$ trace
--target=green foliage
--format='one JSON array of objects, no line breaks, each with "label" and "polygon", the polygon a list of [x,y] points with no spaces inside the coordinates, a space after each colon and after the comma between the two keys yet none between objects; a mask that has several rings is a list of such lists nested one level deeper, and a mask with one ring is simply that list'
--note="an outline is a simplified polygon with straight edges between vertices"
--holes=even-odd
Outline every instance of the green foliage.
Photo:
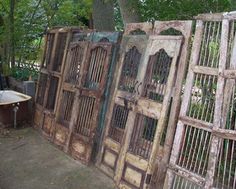
[{"label": "green foliage", "polygon": [[17,80],[26,81],[29,79],[30,76],[33,80],[37,80],[38,76],[38,72],[35,70],[34,70],[27,68],[17,68],[15,67],[11,69],[11,76],[17,79]]},{"label": "green foliage", "polygon": [[[13,34],[15,50],[16,65],[23,63],[28,63],[32,64],[36,63],[40,63],[40,56],[42,53],[43,37],[47,29],[56,26],[82,26],[87,25],[90,17],[91,12],[92,0],[23,0],[19,1],[13,0],[1,0],[0,2],[0,63],[9,65],[10,61],[9,57],[11,48],[9,44],[11,44],[10,33],[10,26],[13,24],[14,28],[14,32]],[[19,78],[25,78],[29,75],[34,75],[33,70],[32,74],[28,73],[33,69],[26,68],[26,71],[13,71],[13,75]],[[10,2],[14,1],[15,5],[14,14],[14,24],[12,23],[10,21]],[[3,50],[1,50],[2,45]]]},{"label": "green foliage", "polygon": [[220,12],[232,10],[232,7],[231,0],[178,0],[138,0],[141,2],[140,5],[141,13],[144,21],[161,20],[168,20],[187,19],[191,19],[198,14],[203,13],[216,12]]}]

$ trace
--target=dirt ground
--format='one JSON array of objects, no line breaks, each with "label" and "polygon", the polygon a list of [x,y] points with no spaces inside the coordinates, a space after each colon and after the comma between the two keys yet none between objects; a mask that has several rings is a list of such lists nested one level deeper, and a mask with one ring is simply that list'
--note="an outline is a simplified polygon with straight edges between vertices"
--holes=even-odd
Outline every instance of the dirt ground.
[{"label": "dirt ground", "polygon": [[112,180],[105,175],[96,168],[92,166],[88,167],[74,160],[70,157],[59,150],[38,134],[38,132],[31,128],[27,128],[7,131],[0,128],[0,189],[115,189],[115,186]]}]

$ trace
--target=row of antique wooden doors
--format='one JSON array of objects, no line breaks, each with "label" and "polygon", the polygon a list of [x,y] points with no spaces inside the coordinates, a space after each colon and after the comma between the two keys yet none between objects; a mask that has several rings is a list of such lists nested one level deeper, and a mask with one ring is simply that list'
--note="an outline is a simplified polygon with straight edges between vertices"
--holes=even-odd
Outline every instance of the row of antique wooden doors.
[{"label": "row of antique wooden doors", "polygon": [[[174,128],[180,104],[181,88],[187,63],[187,54],[191,33],[191,21],[171,21],[169,22],[156,22],[154,27],[150,24],[135,24],[127,25],[121,44],[119,55],[119,62],[116,58],[118,54],[120,38],[119,33],[99,33],[91,34],[77,30],[67,30],[67,35],[62,35],[62,30],[54,30],[48,33],[44,60],[42,66],[36,102],[35,124],[42,129],[43,133],[63,150],[76,158],[88,163],[97,154],[96,161],[98,167],[112,177],[120,187],[131,188],[142,188],[151,184],[155,187],[163,183],[163,174],[166,170],[166,165],[168,161],[174,132]],[[59,59],[56,44],[63,44],[63,38],[58,36],[66,36],[67,42],[64,47],[59,48],[64,57]],[[166,35],[165,31],[176,29],[176,36]],[[138,29],[143,30],[140,36]],[[47,66],[53,64],[60,66]]]},{"label": "row of antique wooden doors", "polygon": [[[105,114],[105,110],[107,105],[104,101],[111,91],[109,89],[112,78],[113,69],[117,55],[118,45],[120,38],[119,32],[110,33],[102,32],[104,33],[87,32],[72,28],[65,28],[63,29],[57,29],[49,31],[46,37],[46,41],[45,54],[40,75],[36,101],[35,125],[42,129],[43,133],[54,143],[66,152],[79,159],[87,163],[91,160],[91,156],[94,144],[99,138],[101,128],[99,126]],[[59,70],[54,71],[51,65],[61,65]],[[64,42],[67,38],[67,43]]]}]

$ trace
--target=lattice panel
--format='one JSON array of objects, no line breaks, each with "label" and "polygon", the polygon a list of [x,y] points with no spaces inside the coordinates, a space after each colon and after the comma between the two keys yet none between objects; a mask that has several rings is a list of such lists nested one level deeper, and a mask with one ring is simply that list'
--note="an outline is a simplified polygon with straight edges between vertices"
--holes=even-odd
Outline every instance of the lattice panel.
[{"label": "lattice panel", "polygon": [[51,77],[50,78],[50,83],[49,88],[47,101],[46,108],[49,110],[54,110],[56,99],[58,90],[59,78],[53,76]]},{"label": "lattice panel", "polygon": [[74,102],[75,93],[73,92],[63,90],[63,94],[61,95],[63,95],[61,103],[60,110],[59,120],[62,124],[65,123],[67,127],[70,126],[66,123],[70,123],[69,122],[71,118],[73,102]]},{"label": "lattice panel", "polygon": [[199,175],[206,175],[210,145],[211,137],[211,133],[188,125],[185,125],[185,128],[183,142],[178,162],[178,165],[193,172],[198,174]]},{"label": "lattice panel", "polygon": [[128,109],[122,106],[115,104],[113,111],[112,117],[110,125],[109,132],[108,136],[114,140],[120,143],[122,141],[127,120],[129,111]]},{"label": "lattice panel", "polygon": [[192,182],[180,176],[176,175],[175,174],[173,184],[171,188],[172,189],[202,189],[204,188],[200,186],[195,183]]},{"label": "lattice panel", "polygon": [[227,32],[227,26],[226,22],[211,20],[208,21],[197,20],[197,22],[189,68],[185,86],[184,85],[185,92],[183,98],[181,110],[176,132],[176,136],[172,150],[172,154],[170,160],[170,164],[174,167],[173,171],[174,180],[170,179],[170,184],[175,188],[193,187],[196,188],[209,184],[211,182],[205,179],[209,173],[209,165],[213,166],[212,163],[212,142],[214,139],[212,132],[212,127],[217,127],[216,122],[216,115],[220,115],[215,112],[219,100],[219,87],[223,85],[223,81],[219,74],[224,66],[224,62],[222,58],[227,49],[222,49],[228,42],[223,40]]},{"label": "lattice panel", "polygon": [[214,177],[215,182],[214,184],[216,188],[225,189],[235,189],[236,187],[236,141],[234,140],[226,139],[222,139],[221,142],[220,147],[220,151],[216,167],[215,178]]},{"label": "lattice panel", "polygon": [[105,61],[107,56],[107,52],[104,48],[100,47],[97,47],[91,51],[91,53],[89,63],[89,67],[88,72],[86,76],[85,87],[91,89],[98,89],[102,79],[103,78],[104,68],[105,65],[104,64]]},{"label": "lattice panel", "polygon": [[77,121],[76,128],[75,132],[80,134],[84,136],[90,136],[90,135],[92,131],[92,125],[94,110],[96,99],[92,97],[82,96],[80,97],[79,108],[79,113]]},{"label": "lattice panel", "polygon": [[228,110],[227,109],[227,114],[225,120],[226,118],[226,124],[224,124],[224,128],[222,129],[232,130],[236,130],[236,93],[235,86],[233,86],[233,91],[234,91],[231,96],[230,100],[230,104]]},{"label": "lattice panel", "polygon": [[194,84],[192,88],[192,92],[190,102],[189,108],[187,112],[187,116],[200,120],[213,123],[214,110],[215,106],[215,99],[217,84],[217,76],[208,75],[204,74],[196,73],[195,76],[194,80]]},{"label": "lattice panel", "polygon": [[40,73],[40,76],[38,84],[38,89],[36,102],[42,106],[43,106],[45,95],[47,85],[47,81],[48,75],[43,73]]},{"label": "lattice panel", "polygon": [[70,61],[70,66],[68,66],[68,67],[65,78],[65,82],[70,83],[76,85],[77,85],[80,77],[81,64],[82,64],[84,53],[84,48],[82,47],[79,44],[74,47],[71,48],[68,56]]},{"label": "lattice panel", "polygon": [[144,80],[144,89],[143,94],[142,96],[153,100],[158,102],[162,102],[164,97],[167,82],[171,65],[172,59],[172,58],[168,56],[168,55],[163,48],[157,53],[149,57],[149,60],[146,73]]},{"label": "lattice panel", "polygon": [[220,42],[221,32],[222,22],[212,21],[208,21],[204,23],[204,29],[201,46],[199,58],[199,61],[197,65],[201,66],[205,66],[213,68],[218,68],[219,64],[219,60],[220,52],[219,50],[220,46]]},{"label": "lattice panel", "polygon": [[137,86],[137,82],[136,78],[138,73],[139,63],[140,65],[141,54],[135,46],[129,50],[125,55],[122,71],[120,78],[119,87],[117,87],[121,90],[126,91],[131,93],[134,92],[135,88],[136,84]]},{"label": "lattice panel", "polygon": [[53,62],[53,66],[52,70],[55,71],[60,72],[61,70],[62,63],[64,54],[64,51],[66,47],[67,33],[63,32],[64,33],[59,33],[57,38],[57,42],[56,46],[55,55]]},{"label": "lattice panel", "polygon": [[158,121],[158,120],[139,114],[137,114],[135,120],[135,126],[132,134],[131,139],[129,146],[129,150],[128,151],[136,155],[138,155],[146,159],[148,159],[150,155],[155,134]]},{"label": "lattice panel", "polygon": [[47,68],[48,66],[51,62],[51,58],[54,42],[55,38],[55,34],[53,33],[47,33],[46,40],[46,45],[44,59],[42,66],[43,68]]}]

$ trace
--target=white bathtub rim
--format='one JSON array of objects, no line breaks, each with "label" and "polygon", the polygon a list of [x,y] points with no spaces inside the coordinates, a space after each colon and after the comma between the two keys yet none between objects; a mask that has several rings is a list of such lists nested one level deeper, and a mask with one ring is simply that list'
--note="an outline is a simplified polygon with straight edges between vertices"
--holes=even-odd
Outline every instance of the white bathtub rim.
[{"label": "white bathtub rim", "polygon": [[[18,103],[28,101],[33,97],[24,94],[22,93],[17,92],[12,90],[0,90],[0,106],[5,105],[15,104]],[[18,98],[23,98],[20,100],[16,100],[9,102],[1,102],[1,98],[2,92],[4,96],[4,93],[10,93],[14,94],[18,96]]]}]

